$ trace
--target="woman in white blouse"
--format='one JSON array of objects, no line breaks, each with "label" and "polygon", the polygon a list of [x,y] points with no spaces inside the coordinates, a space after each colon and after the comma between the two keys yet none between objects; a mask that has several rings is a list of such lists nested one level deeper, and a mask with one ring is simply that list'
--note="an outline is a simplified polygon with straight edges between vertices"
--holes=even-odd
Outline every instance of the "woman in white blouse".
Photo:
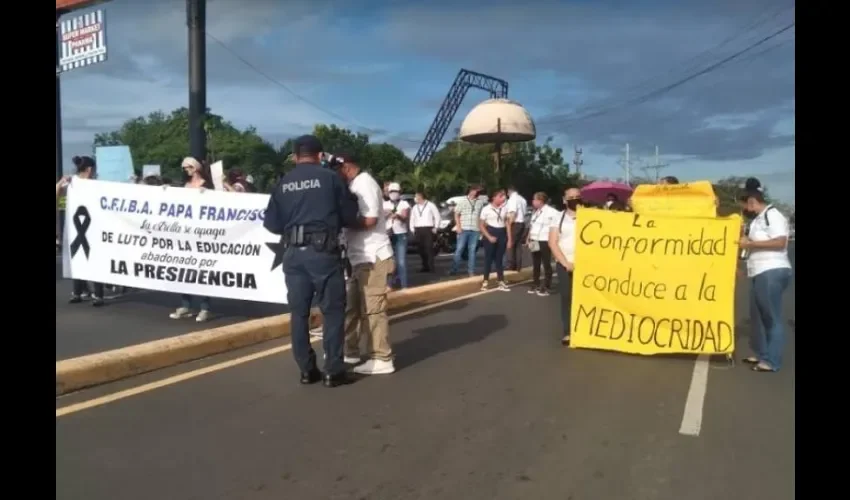
[{"label": "woman in white blouse", "polygon": [[[558,211],[548,204],[548,195],[543,192],[538,192],[533,195],[532,204],[534,211],[531,215],[528,234],[525,242],[532,256],[533,270],[533,284],[527,293],[542,296],[548,296],[553,274],[552,265],[552,254],[548,244],[549,230],[552,223],[552,219],[558,215]],[[541,266],[544,274],[543,284],[541,286]]]},{"label": "woman in white blouse", "polygon": [[740,237],[739,247],[747,252],[747,274],[750,280],[750,347],[754,355],[743,360],[753,365],[753,372],[776,372],[781,368],[784,348],[786,343],[786,330],[783,321],[782,298],[792,279],[793,273],[787,250],[790,232],[787,217],[766,201],[761,183],[754,179],[748,179],[746,190],[741,197],[745,212],[751,219],[746,235]]},{"label": "woman in white blouse", "polygon": [[499,291],[510,291],[504,279],[504,258],[506,250],[513,246],[511,233],[508,227],[509,223],[507,219],[506,194],[505,190],[498,190],[492,195],[490,204],[483,208],[480,215],[479,228],[483,236],[485,255],[483,281],[481,289],[485,290],[489,288],[489,280],[491,268],[495,266]]}]

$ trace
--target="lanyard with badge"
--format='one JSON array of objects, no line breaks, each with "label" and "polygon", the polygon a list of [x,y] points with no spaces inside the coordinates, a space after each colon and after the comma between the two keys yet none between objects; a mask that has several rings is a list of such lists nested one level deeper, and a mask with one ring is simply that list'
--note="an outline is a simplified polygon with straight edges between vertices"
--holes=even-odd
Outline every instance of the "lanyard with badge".
[{"label": "lanyard with badge", "polygon": [[491,210],[495,213],[497,220],[498,224],[502,224],[503,220],[502,219],[502,208],[504,207],[500,207],[498,210],[490,206]]},{"label": "lanyard with badge", "polygon": [[[532,216],[531,221],[531,223],[532,229],[541,216],[542,216],[543,212],[546,207],[544,206],[537,210]],[[540,231],[538,228],[537,234],[538,238],[540,237],[539,233]]]},{"label": "lanyard with badge", "polygon": [[[540,251],[540,244],[539,239],[540,235],[539,234],[540,230],[538,228],[537,235],[537,239],[530,239],[528,244],[530,252],[534,253]],[[531,226],[533,230],[536,221],[542,216],[543,208],[542,208],[536,211],[532,216],[531,221]]]}]

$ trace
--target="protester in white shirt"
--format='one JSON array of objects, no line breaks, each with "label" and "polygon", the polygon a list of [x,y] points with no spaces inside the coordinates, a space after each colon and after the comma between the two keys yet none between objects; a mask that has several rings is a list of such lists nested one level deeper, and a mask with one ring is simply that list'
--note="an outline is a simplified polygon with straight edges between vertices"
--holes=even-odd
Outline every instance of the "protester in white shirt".
[{"label": "protester in white shirt", "polygon": [[[392,246],[386,230],[386,218],[383,206],[382,188],[368,172],[362,171],[354,154],[343,153],[336,155],[343,162],[338,171],[348,181],[351,193],[357,197],[362,229],[346,229],[344,233],[347,244],[348,256],[352,266],[351,291],[348,296],[345,324],[346,337],[345,362],[358,365],[352,370],[356,373],[369,375],[394,373],[393,353],[389,340],[389,329],[387,309],[387,279],[394,269]],[[361,333],[370,335],[365,354],[369,359],[361,364],[361,353],[360,349]]]},{"label": "protester in white shirt", "polygon": [[422,264],[421,272],[431,272],[435,271],[435,261],[434,236],[438,229],[441,218],[439,210],[434,203],[428,200],[423,191],[418,191],[415,195],[415,204],[411,212],[410,221],[410,225],[417,243],[418,251],[421,258]]},{"label": "protester in white shirt", "polygon": [[576,225],[575,221],[578,208],[581,204],[581,194],[578,188],[569,188],[565,190],[563,199],[565,208],[563,212],[553,217],[548,239],[548,245],[557,263],[558,284],[561,306],[561,316],[563,335],[561,342],[564,346],[569,345],[571,330],[571,318],[572,288],[575,253]]},{"label": "protester in white shirt", "polygon": [[[72,295],[69,303],[74,304],[79,303],[86,298],[90,297],[92,306],[97,307],[104,305],[104,287],[102,283],[92,283],[93,291],[89,293],[88,285],[86,281],[75,279],[72,282]],[[80,157],[76,156],[71,159],[76,168],[77,173],[72,177],[79,179],[96,179],[96,166],[94,158],[87,156]],[[62,177],[56,184],[57,207],[59,198],[67,196],[67,190],[69,185],[73,180],[68,177]],[[59,243],[59,235],[57,235],[57,243]],[[64,231],[64,224],[61,230]]]},{"label": "protester in white shirt", "polygon": [[[551,285],[553,272],[551,264],[552,254],[548,244],[549,231],[555,217],[560,215],[557,210],[548,204],[548,195],[542,191],[533,195],[532,203],[534,210],[530,217],[528,235],[526,239],[526,244],[532,256],[533,270],[533,283],[528,293],[540,296],[548,296]],[[541,286],[541,266],[545,275]]]},{"label": "protester in white shirt", "polygon": [[[525,241],[525,232],[527,228],[525,221],[525,216],[527,209],[527,202],[512,185],[508,190],[507,210],[509,218],[511,222],[511,231],[512,241],[517,242]],[[522,256],[523,250],[519,244],[508,249],[508,269],[518,271],[522,266]]]},{"label": "protester in white shirt", "polygon": [[407,288],[408,284],[406,264],[406,257],[408,242],[408,229],[410,206],[406,201],[400,198],[401,190],[400,184],[392,182],[387,185],[387,199],[382,203],[386,220],[386,228],[394,251],[396,268],[394,273],[387,283],[391,289],[397,282],[401,288]]},{"label": "protester in white shirt", "polygon": [[786,333],[782,318],[782,297],[792,278],[792,269],[787,250],[790,231],[788,221],[782,213],[772,205],[768,204],[760,184],[755,178],[747,181],[750,188],[742,195],[741,200],[745,205],[745,214],[753,217],[746,236],[742,236],[739,243],[740,247],[748,252],[747,261],[747,274],[750,279],[750,346],[754,355],[743,361],[754,365],[753,370],[759,372],[775,372],[781,368],[786,338]]},{"label": "protester in white shirt", "polygon": [[489,280],[491,268],[495,266],[499,291],[510,291],[504,279],[504,255],[507,248],[512,247],[513,243],[506,204],[506,192],[500,189],[493,193],[489,205],[483,208],[480,215],[479,228],[483,236],[485,255],[483,279],[481,290],[489,289]]}]

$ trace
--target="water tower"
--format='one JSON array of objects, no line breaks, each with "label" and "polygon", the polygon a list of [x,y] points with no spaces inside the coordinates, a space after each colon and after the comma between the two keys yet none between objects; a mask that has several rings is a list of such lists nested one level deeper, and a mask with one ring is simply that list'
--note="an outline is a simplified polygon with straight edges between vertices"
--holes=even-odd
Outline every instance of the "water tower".
[{"label": "water tower", "polygon": [[479,144],[495,144],[494,165],[497,173],[501,171],[501,163],[502,147],[504,143],[524,142],[536,139],[536,127],[530,115],[524,107],[515,101],[503,98],[493,98],[482,102],[473,108],[465,118],[461,126],[459,136],[462,141]]}]

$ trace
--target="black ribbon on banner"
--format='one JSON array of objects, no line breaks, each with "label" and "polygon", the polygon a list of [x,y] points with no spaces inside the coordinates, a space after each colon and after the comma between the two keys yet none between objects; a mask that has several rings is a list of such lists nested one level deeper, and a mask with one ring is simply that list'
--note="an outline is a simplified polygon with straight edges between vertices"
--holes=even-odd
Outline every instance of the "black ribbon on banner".
[{"label": "black ribbon on banner", "polygon": [[86,207],[81,205],[77,209],[72,218],[73,225],[76,231],[76,236],[70,245],[71,257],[73,258],[79,249],[82,247],[86,257],[88,259],[90,252],[90,245],[85,235],[91,224],[91,217]]},{"label": "black ribbon on banner", "polygon": [[285,251],[283,244],[278,242],[267,242],[266,245],[270,250],[274,252],[274,257],[271,269],[272,272],[278,267],[282,265],[283,254]]}]

